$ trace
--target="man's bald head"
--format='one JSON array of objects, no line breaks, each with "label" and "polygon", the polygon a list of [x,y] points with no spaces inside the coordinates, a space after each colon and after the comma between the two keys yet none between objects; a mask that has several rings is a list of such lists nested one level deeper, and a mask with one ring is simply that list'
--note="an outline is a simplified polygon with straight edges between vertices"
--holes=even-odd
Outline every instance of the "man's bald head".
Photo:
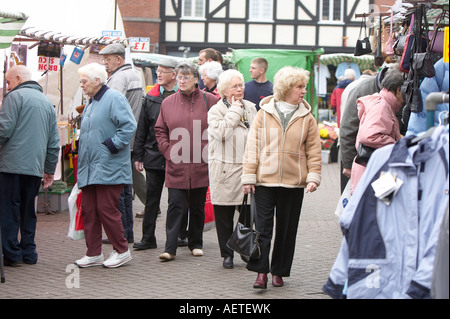
[{"label": "man's bald head", "polygon": [[31,80],[31,73],[29,69],[25,66],[23,65],[18,65],[11,67],[6,73],[6,82],[8,86],[8,91],[9,91],[13,90],[16,86],[24,82]]}]

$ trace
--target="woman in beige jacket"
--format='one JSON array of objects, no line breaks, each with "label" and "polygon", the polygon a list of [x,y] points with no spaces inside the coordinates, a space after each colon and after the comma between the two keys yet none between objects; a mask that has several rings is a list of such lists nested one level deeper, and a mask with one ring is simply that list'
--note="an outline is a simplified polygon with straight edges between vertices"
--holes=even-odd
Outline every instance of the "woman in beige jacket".
[{"label": "woman in beige jacket", "polygon": [[[293,259],[298,225],[305,188],[307,193],[315,191],[321,182],[321,147],[318,127],[315,119],[311,113],[311,106],[303,99],[306,93],[306,86],[309,80],[309,72],[302,69],[291,67],[286,67],[279,70],[274,79],[274,96],[269,96],[262,100],[260,104],[261,108],[251,127],[247,142],[244,160],[242,180],[244,187],[244,193],[251,193],[255,195],[256,211],[256,230],[260,232],[261,257],[257,260],[250,260],[246,269],[259,273],[253,288],[267,288],[267,272],[272,272],[272,284],[276,287],[284,286],[282,277],[289,277]],[[269,268],[269,254],[273,230],[275,212],[276,210],[276,232],[271,263]]]},{"label": "woman in beige jacket", "polygon": [[257,113],[254,103],[244,100],[244,79],[241,73],[235,70],[227,70],[219,76],[218,88],[221,98],[216,105],[212,106],[208,114],[208,157],[211,200],[214,208],[216,228],[224,268],[233,268],[233,251],[225,245],[233,231],[233,222],[236,206],[242,204],[243,198],[241,179],[244,153],[249,128]]}]

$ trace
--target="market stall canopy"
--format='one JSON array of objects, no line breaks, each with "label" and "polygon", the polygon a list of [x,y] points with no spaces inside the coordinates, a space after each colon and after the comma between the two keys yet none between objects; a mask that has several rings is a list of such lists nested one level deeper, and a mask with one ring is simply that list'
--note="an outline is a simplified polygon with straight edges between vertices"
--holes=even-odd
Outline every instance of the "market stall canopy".
[{"label": "market stall canopy", "polygon": [[[91,44],[101,45],[116,42],[125,43],[127,38],[124,31],[123,21],[115,0],[80,0],[68,6],[62,5],[60,1],[54,0],[16,0],[12,1],[2,1],[0,12],[15,12],[20,11],[28,17],[15,38],[14,44],[28,45],[26,65],[33,73],[33,80],[38,81],[43,88],[46,95],[56,107],[61,118],[67,118],[73,108],[81,104],[79,100],[72,102],[79,88],[79,76],[77,71],[79,67],[87,63],[92,55],[87,49],[79,65],[69,59],[75,47],[82,49]],[[32,46],[42,41],[51,42],[63,45],[63,53],[67,55],[62,77],[58,72],[40,72],[37,52],[38,48]],[[8,49],[0,49],[1,58],[9,56]],[[110,36],[104,35],[116,30],[121,36],[114,35]],[[3,74],[4,63],[0,63],[0,70]]]},{"label": "market stall canopy", "polygon": [[27,20],[28,16],[23,13],[19,12],[9,12],[0,10],[0,49],[4,49],[9,48],[15,37],[20,31]]},{"label": "market stall canopy", "polygon": [[[169,56],[160,54],[152,53],[136,53],[132,52],[130,55],[133,61],[136,65],[141,65],[151,67],[155,67],[159,65],[157,64],[168,57]],[[178,62],[185,60],[185,58],[170,56],[170,57],[174,59]]]},{"label": "market stall canopy", "polygon": [[339,54],[325,54],[320,56],[320,63],[326,65],[330,65],[337,66],[342,63],[354,63],[358,65],[360,70],[373,69],[374,67],[374,55],[355,56],[352,54],[337,53]]}]

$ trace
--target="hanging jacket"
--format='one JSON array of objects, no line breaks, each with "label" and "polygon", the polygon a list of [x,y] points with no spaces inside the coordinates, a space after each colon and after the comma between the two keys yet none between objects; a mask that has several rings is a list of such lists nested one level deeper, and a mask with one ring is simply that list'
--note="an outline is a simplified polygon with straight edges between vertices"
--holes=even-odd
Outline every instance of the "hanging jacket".
[{"label": "hanging jacket", "polygon": [[[180,91],[168,97],[162,102],[160,114],[155,126],[155,132],[159,149],[166,159],[166,163],[165,184],[167,188],[184,189],[189,189],[209,187],[208,170],[208,156],[207,115],[209,108],[217,103],[220,99],[209,93],[203,92],[198,88],[188,95]],[[206,98],[208,105],[205,105],[204,95]]]},{"label": "hanging jacket", "polygon": [[[435,76],[431,78],[425,78],[420,85],[420,89],[422,101],[424,107],[422,112],[418,113],[411,113],[406,134],[407,136],[412,135],[418,135],[427,130],[426,121],[427,113],[425,107],[425,101],[429,94],[433,92],[449,92],[449,63],[444,63],[442,59],[434,64],[435,72]],[[437,105],[436,104],[435,121],[435,125],[439,125],[439,114],[444,111],[449,111],[449,103],[442,103]]]},{"label": "hanging jacket", "polygon": [[0,107],[0,172],[14,174],[19,174],[42,177],[44,172],[48,174],[54,174],[58,162],[59,146],[59,136],[55,110],[51,102],[42,92],[41,86],[36,81],[28,81],[20,84],[6,94]]},{"label": "hanging jacket", "polygon": [[[395,144],[386,146],[375,151],[356,189],[339,221],[343,234],[341,248],[323,290],[333,298],[366,299],[429,298],[432,280],[433,266],[439,232],[444,214],[443,208],[448,201],[449,177],[449,136],[444,127],[438,127],[432,137],[424,140],[415,146],[407,147],[411,137],[404,138]],[[375,197],[371,183],[378,179],[382,171],[397,175],[404,183],[388,206]]]}]

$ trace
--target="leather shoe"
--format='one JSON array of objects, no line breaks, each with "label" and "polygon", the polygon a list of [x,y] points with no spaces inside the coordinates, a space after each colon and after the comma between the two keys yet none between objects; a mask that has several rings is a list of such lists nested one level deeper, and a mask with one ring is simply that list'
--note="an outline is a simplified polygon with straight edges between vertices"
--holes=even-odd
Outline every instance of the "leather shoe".
[{"label": "leather shoe", "polygon": [[150,243],[143,241],[135,243],[134,242],[133,248],[137,249],[138,250],[154,249],[158,247],[157,246],[156,243]]},{"label": "leather shoe", "polygon": [[266,289],[267,287],[267,274],[265,273],[258,273],[257,279],[256,280],[253,285],[253,288],[258,289]]},{"label": "leather shoe", "polygon": [[273,275],[272,278],[272,285],[275,287],[282,287],[284,284],[282,277],[275,275]]},{"label": "leather shoe", "polygon": [[223,267],[226,269],[233,269],[234,266],[233,261],[233,257],[229,256],[228,256],[224,258],[223,263]]}]

